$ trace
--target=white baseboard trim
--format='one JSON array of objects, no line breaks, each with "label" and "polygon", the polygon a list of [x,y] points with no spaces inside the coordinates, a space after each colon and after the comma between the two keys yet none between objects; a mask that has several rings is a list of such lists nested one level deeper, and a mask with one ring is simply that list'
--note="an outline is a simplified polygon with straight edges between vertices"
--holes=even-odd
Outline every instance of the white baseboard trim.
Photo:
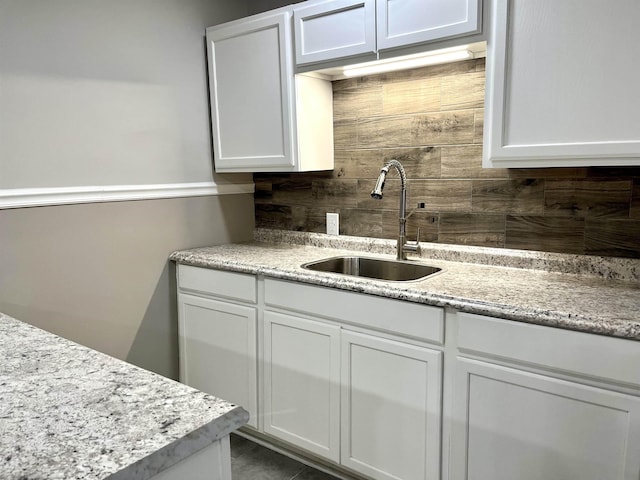
[{"label": "white baseboard trim", "polygon": [[91,186],[73,187],[38,188],[25,188],[0,190],[0,209],[5,209],[73,204],[111,202],[185,197],[254,193],[255,187],[253,183],[235,184],[217,184],[213,182],[197,182],[193,183],[138,185]]}]

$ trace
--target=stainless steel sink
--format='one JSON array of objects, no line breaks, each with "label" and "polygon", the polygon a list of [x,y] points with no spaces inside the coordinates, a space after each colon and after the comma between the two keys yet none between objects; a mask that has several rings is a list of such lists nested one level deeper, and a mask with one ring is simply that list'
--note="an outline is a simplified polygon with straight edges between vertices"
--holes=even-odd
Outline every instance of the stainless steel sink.
[{"label": "stainless steel sink", "polygon": [[368,257],[352,256],[338,256],[307,263],[302,265],[303,268],[323,272],[327,272],[390,281],[414,281],[424,279],[441,271],[443,269],[423,264],[407,261],[387,260]]}]

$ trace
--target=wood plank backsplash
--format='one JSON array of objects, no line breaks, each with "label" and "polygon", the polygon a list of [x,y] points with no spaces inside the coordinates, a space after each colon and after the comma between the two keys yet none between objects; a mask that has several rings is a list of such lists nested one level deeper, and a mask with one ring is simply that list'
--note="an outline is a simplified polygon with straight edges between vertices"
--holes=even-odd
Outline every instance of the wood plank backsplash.
[{"label": "wood plank backsplash", "polygon": [[415,239],[417,226],[421,231],[421,241],[570,253],[640,258],[640,167],[594,168],[485,169],[481,167],[485,68],[484,58],[449,64],[333,82],[334,108],[335,170],[328,172],[285,174],[254,174],[256,227],[324,233],[326,212],[340,213],[340,234],[395,239],[398,228],[398,198],[399,182],[395,170],[390,171],[383,200],[374,200],[369,195],[384,161],[395,158],[404,164],[409,181],[409,207],[424,201],[427,209],[415,212],[408,222],[409,239]]}]

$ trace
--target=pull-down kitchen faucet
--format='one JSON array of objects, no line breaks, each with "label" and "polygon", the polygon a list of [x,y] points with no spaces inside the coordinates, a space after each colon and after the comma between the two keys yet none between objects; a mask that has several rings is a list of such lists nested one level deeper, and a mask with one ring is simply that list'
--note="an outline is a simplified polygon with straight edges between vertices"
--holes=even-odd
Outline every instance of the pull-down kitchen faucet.
[{"label": "pull-down kitchen faucet", "polygon": [[[406,220],[414,213],[415,209],[411,211],[407,216],[406,211],[407,183],[405,170],[402,165],[398,160],[392,159],[385,164],[382,168],[371,195],[374,199],[382,199],[385,180],[390,168],[393,167],[398,171],[401,181],[401,187],[399,211],[399,230],[397,242],[397,260],[407,260],[406,252],[420,253],[419,238],[419,227],[416,241],[410,243],[406,241]],[[420,203],[417,208],[424,208],[424,203]]]}]

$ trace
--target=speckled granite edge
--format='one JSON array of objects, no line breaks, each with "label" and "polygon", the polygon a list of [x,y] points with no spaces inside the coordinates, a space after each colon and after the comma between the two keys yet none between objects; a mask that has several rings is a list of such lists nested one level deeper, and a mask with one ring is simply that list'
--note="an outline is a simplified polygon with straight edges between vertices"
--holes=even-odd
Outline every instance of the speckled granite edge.
[{"label": "speckled granite edge", "polygon": [[[421,242],[421,256],[424,261],[429,259],[470,263],[485,265],[537,270],[567,274],[586,275],[605,279],[640,282],[640,259],[564,254],[534,251],[468,246],[440,244]],[[395,240],[348,236],[333,236],[324,234],[266,229],[254,229],[254,240],[260,242],[315,246],[323,248],[345,249],[380,254],[394,254],[396,246]]]},{"label": "speckled granite edge", "polygon": [[131,465],[109,476],[107,480],[146,480],[159,473],[184,460],[195,453],[208,446],[244,425],[250,419],[248,414],[242,407],[238,407],[228,412],[222,417],[211,422],[164,447]]},{"label": "speckled granite edge", "polygon": [[145,480],[188,457],[246,423],[250,415],[241,407],[162,376],[86,347],[0,313],[0,376],[3,386],[0,390],[0,452],[0,478],[7,480],[50,478],[63,478],[67,480],[95,480],[114,479]]}]

